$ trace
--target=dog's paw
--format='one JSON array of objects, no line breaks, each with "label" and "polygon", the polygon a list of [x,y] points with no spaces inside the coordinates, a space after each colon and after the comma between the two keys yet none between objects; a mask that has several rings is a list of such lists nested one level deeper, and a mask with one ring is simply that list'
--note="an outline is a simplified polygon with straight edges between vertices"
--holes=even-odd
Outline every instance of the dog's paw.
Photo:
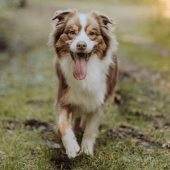
[{"label": "dog's paw", "polygon": [[67,154],[69,158],[74,158],[78,156],[78,152],[80,151],[80,148],[77,142],[78,141],[74,141],[70,142],[67,146],[66,148],[65,146],[66,151],[66,155]]},{"label": "dog's paw", "polygon": [[81,152],[79,153],[84,153],[88,155],[93,155],[93,142],[89,140],[83,140],[82,144],[81,145]]},{"label": "dog's paw", "polygon": [[62,141],[66,151],[66,155],[67,154],[69,158],[76,158],[74,157],[78,156],[78,152],[80,151],[80,148],[77,142],[73,132],[70,130],[68,130],[66,135],[62,137]]},{"label": "dog's paw", "polygon": [[92,157],[93,153],[93,150],[91,150],[87,148],[82,148],[80,152],[81,153],[79,154],[84,153],[87,155],[91,155]]}]

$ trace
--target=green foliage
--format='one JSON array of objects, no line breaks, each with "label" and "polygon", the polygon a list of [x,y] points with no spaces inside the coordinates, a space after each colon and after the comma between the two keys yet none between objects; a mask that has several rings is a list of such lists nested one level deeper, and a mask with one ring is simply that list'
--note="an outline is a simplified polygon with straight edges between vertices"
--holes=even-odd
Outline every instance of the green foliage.
[{"label": "green foliage", "polygon": [[147,23],[149,28],[149,36],[151,36],[157,44],[159,44],[168,48],[170,48],[170,19],[168,18],[166,18],[162,16],[162,12],[161,12],[159,13],[154,17],[150,18],[149,18]]}]

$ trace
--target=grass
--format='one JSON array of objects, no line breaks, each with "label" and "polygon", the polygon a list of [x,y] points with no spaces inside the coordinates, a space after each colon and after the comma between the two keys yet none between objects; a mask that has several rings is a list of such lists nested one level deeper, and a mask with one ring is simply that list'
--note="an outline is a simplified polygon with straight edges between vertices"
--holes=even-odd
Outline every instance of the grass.
[{"label": "grass", "polygon": [[[105,107],[105,114],[101,122],[100,131],[100,135],[96,143],[93,157],[81,155],[75,159],[68,160],[61,142],[53,130],[49,130],[42,126],[37,127],[25,125],[24,122],[30,119],[36,119],[40,121],[44,121],[54,125],[56,112],[53,104],[57,94],[58,81],[56,77],[52,62],[54,53],[49,51],[46,45],[48,35],[51,29],[49,20],[54,12],[54,6],[57,9],[68,6],[74,6],[81,10],[88,11],[96,5],[93,2],[91,8],[87,3],[79,1],[65,2],[55,5],[54,1],[43,2],[38,1],[31,1],[28,7],[23,10],[14,10],[12,19],[16,25],[16,34],[22,42],[28,39],[28,45],[20,47],[16,45],[17,49],[12,58],[1,66],[0,83],[0,165],[0,169],[7,170],[23,170],[32,169],[36,170],[51,169],[67,169],[80,170],[99,169],[104,170],[108,169],[113,170],[151,169],[155,170],[166,169],[170,168],[169,158],[170,150],[168,145],[170,128],[168,123],[170,123],[169,112],[170,108],[169,103],[170,101],[168,89],[166,93],[160,91],[158,85],[143,81],[137,82],[130,79],[120,78],[117,93],[118,98],[116,104]],[[134,43],[125,42],[121,39],[122,31],[118,32],[119,48],[119,54],[124,57],[149,70],[163,73],[169,71],[169,58],[164,58],[152,51],[144,48]],[[104,4],[100,2],[95,7],[104,12],[108,8],[109,4]],[[81,141],[82,133],[80,132],[76,134],[79,142]],[[60,144],[59,148],[55,148],[55,144]],[[107,12],[116,16],[115,12]],[[3,57],[7,52],[0,53]],[[113,8],[121,9],[119,5]],[[11,42],[15,44],[15,37]],[[168,71],[164,68],[168,66]]]},{"label": "grass", "polygon": [[162,73],[169,73],[170,69],[170,58],[164,57],[154,51],[144,48],[137,44],[132,42],[127,42],[129,43],[120,40],[119,42],[120,42],[119,50],[121,55],[127,57],[133,61],[144,67],[150,68],[152,70]]}]

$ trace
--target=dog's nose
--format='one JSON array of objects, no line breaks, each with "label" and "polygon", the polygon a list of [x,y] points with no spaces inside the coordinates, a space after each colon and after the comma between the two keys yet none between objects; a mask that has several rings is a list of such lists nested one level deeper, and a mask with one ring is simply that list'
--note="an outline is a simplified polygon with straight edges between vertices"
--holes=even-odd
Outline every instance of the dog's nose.
[{"label": "dog's nose", "polygon": [[83,51],[85,50],[87,46],[86,42],[82,41],[79,41],[77,44],[77,49]]}]

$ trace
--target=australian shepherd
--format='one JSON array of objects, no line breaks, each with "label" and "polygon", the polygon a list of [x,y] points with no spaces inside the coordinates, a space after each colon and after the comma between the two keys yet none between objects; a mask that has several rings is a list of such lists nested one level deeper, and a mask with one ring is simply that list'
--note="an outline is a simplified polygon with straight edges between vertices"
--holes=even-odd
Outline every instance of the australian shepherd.
[{"label": "australian shepherd", "polygon": [[[67,156],[72,159],[78,155],[79,151],[88,154],[93,155],[93,146],[98,133],[98,129],[101,117],[103,113],[103,107],[108,99],[113,93],[117,82],[118,72],[117,55],[116,57],[117,43],[116,38],[112,33],[111,25],[116,24],[113,20],[107,16],[96,11],[92,11],[87,14],[80,13],[75,9],[69,9],[65,10],[60,10],[56,11],[52,19],[54,20],[53,29],[49,37],[49,44],[54,48],[56,53],[55,64],[57,74],[59,81],[58,95],[56,103],[57,109],[57,115],[56,119],[57,129],[57,133],[61,139],[65,148]],[[81,150],[74,133],[78,130],[80,126],[84,131],[83,137],[81,145]],[[71,120],[74,120],[74,126],[71,125]]]}]

